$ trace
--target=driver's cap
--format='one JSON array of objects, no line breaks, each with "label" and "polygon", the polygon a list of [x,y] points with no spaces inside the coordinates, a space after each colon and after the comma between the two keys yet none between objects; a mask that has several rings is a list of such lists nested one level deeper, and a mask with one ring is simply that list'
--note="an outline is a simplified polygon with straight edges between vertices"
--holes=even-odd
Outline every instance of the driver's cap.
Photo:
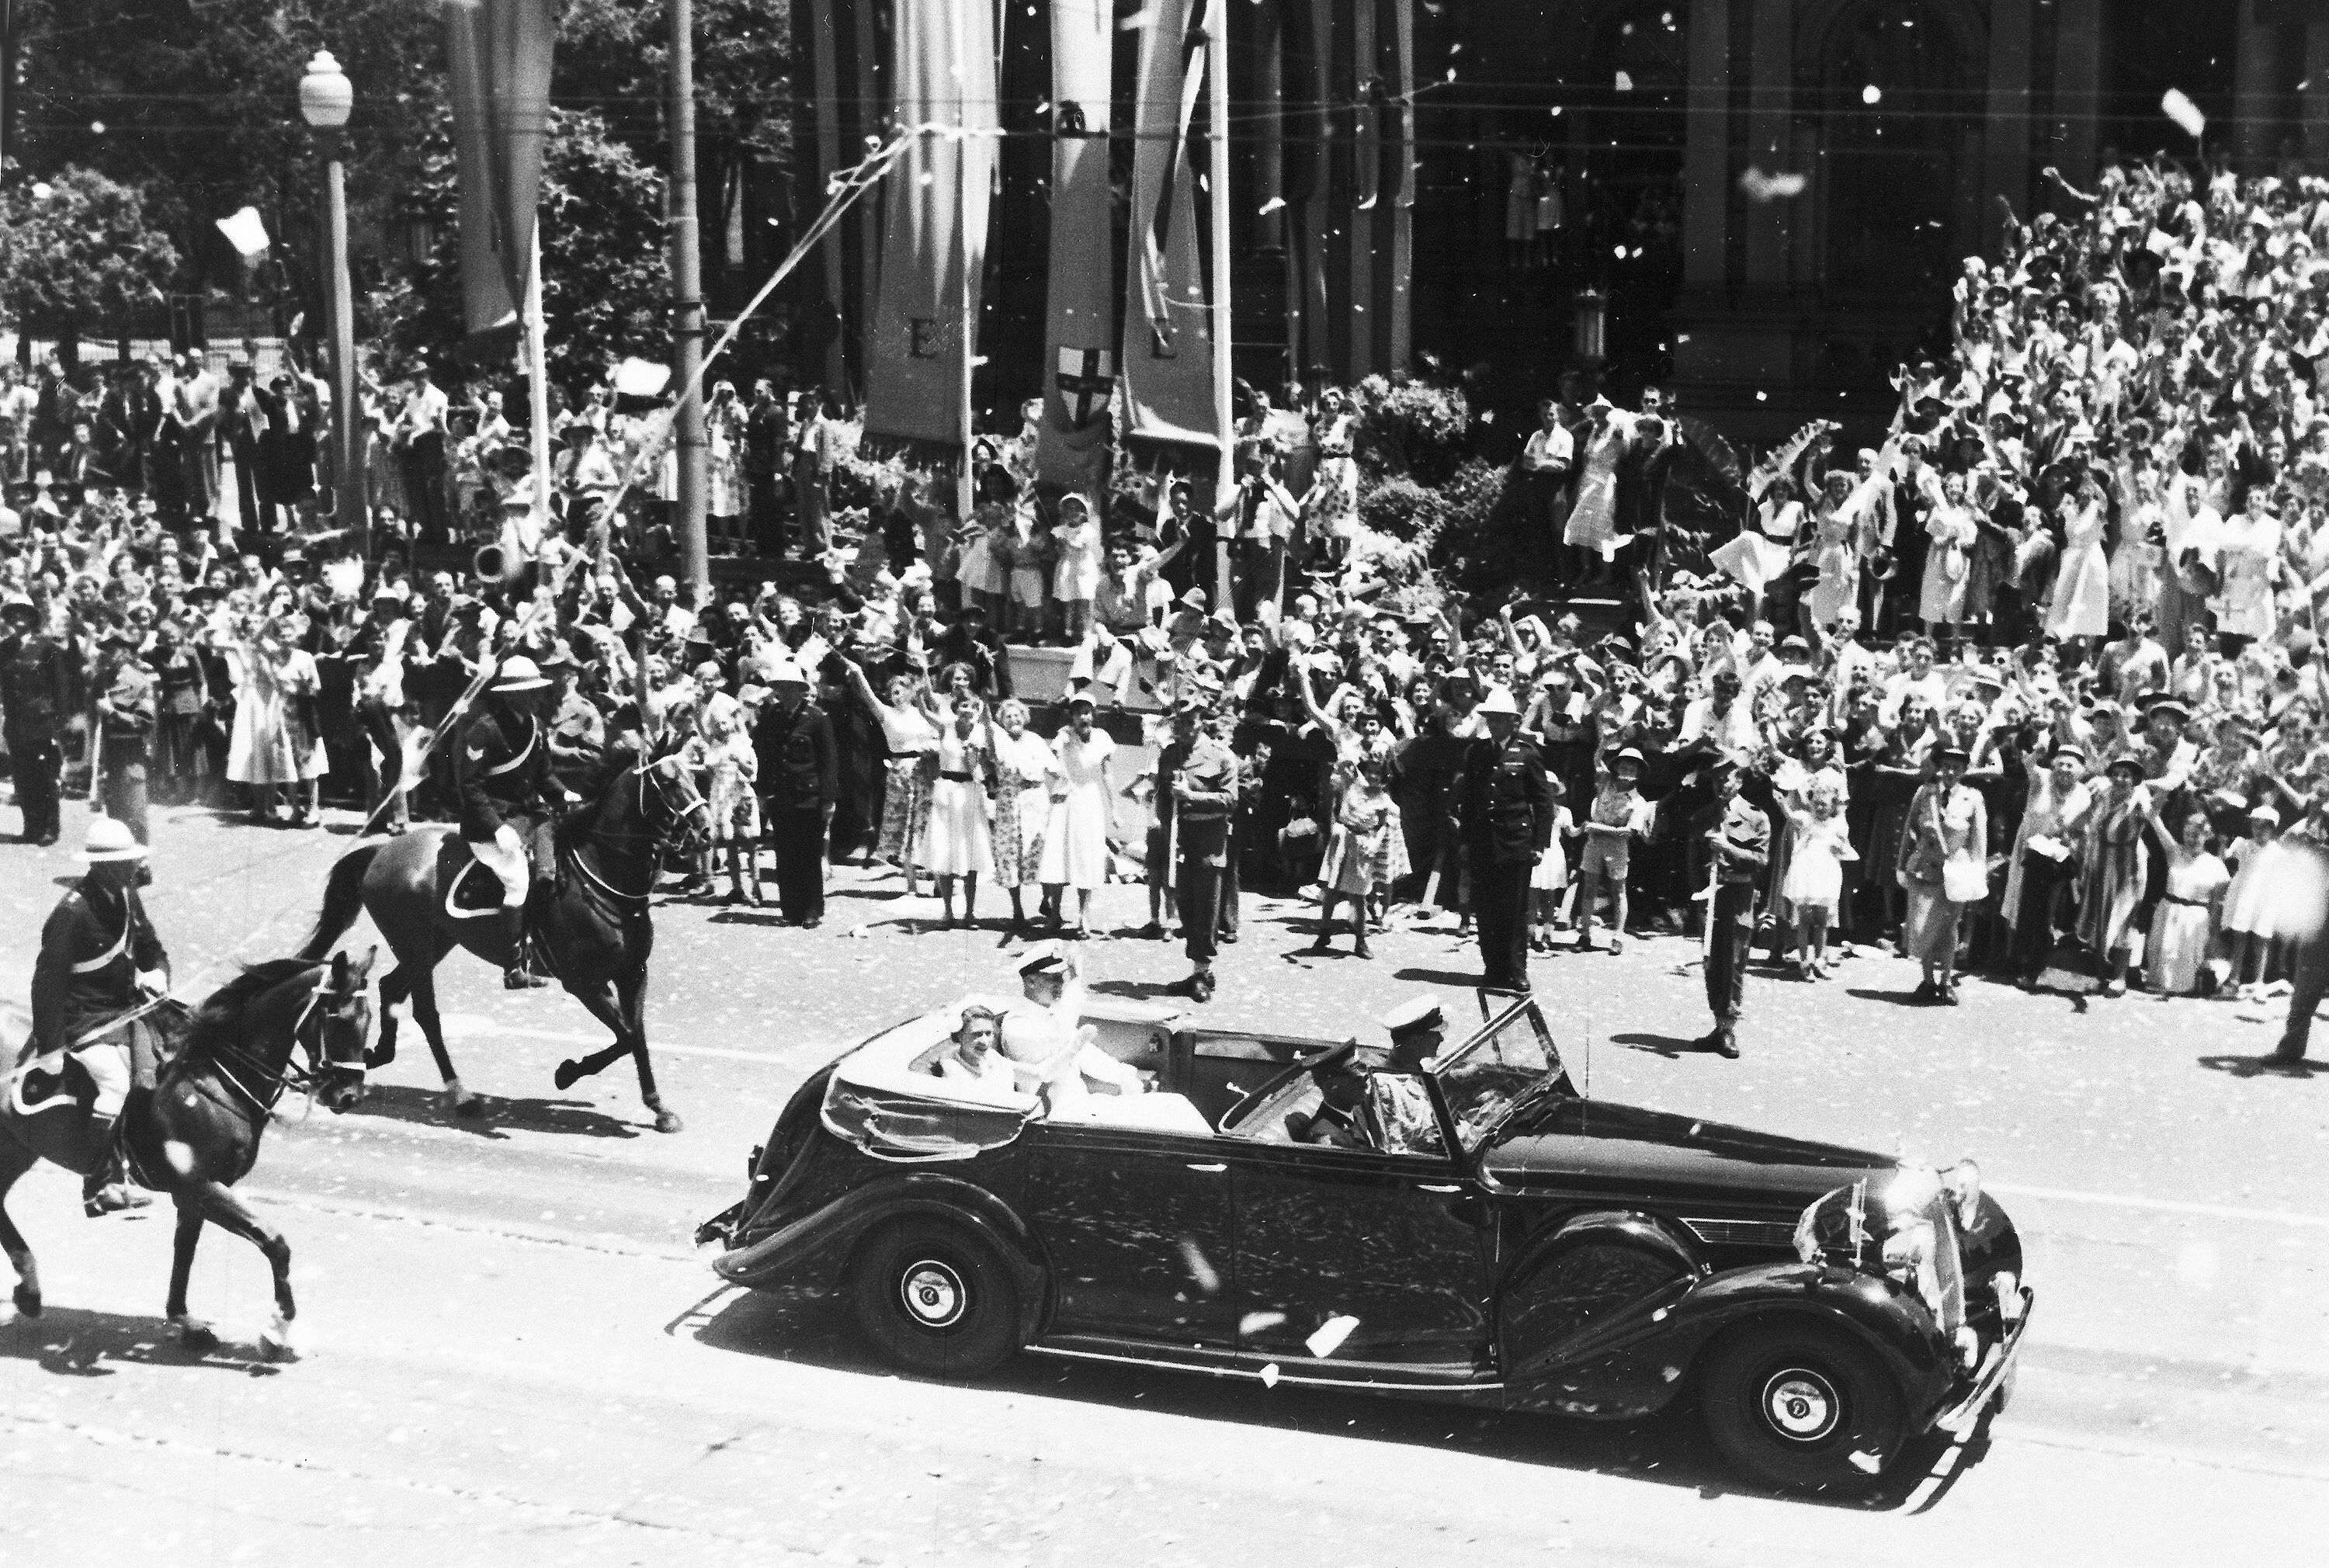
[{"label": "driver's cap", "polygon": [[1440,1029],[1445,1027],[1441,1006],[1436,999],[1429,996],[1416,996],[1400,1003],[1380,1019],[1381,1026],[1393,1038],[1426,1029]]},{"label": "driver's cap", "polygon": [[1067,967],[1064,953],[1057,943],[1044,943],[1030,950],[1017,972],[1023,978],[1064,974]]}]

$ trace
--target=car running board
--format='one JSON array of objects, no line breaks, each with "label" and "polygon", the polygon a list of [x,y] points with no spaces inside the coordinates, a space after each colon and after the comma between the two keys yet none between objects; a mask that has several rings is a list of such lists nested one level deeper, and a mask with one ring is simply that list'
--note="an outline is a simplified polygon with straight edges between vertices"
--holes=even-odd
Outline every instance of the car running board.
[{"label": "car running board", "polygon": [[1029,1344],[1028,1353],[1073,1359],[1149,1366],[1264,1382],[1347,1389],[1459,1394],[1500,1391],[1504,1386],[1500,1376],[1469,1364],[1413,1364],[1344,1361],[1196,1347],[1185,1347],[1098,1336],[1063,1334]]}]

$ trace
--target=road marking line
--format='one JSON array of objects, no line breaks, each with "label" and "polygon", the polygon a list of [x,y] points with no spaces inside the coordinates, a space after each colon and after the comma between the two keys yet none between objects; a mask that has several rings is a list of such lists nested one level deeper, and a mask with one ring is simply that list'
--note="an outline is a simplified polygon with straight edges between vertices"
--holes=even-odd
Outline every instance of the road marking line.
[{"label": "road marking line", "polygon": [[2329,1215],[2244,1207],[2173,1199],[2145,1197],[2004,1183],[1985,1183],[1985,1190],[1999,1195],[2214,1218],[2329,1229]]}]

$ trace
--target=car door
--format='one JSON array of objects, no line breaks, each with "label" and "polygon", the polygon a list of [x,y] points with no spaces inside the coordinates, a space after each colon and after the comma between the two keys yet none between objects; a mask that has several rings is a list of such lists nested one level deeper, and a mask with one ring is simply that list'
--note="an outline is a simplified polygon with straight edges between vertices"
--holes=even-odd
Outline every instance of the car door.
[{"label": "car door", "polygon": [[1067,1122],[1032,1124],[1022,1139],[1028,1159],[1021,1210],[1047,1250],[1054,1299],[1046,1333],[1087,1333],[1170,1341],[1177,1345],[1230,1348],[1235,1335],[1233,1214],[1228,1163],[1213,1139]]},{"label": "car door", "polygon": [[1313,1145],[1237,1143],[1231,1157],[1238,1243],[1236,1257],[1240,1348],[1297,1358],[1310,1357],[1307,1340],[1332,1318],[1357,1319],[1329,1356],[1337,1359],[1469,1367],[1485,1364],[1492,1352],[1489,1285],[1493,1240],[1486,1204],[1444,1156],[1402,1155]]}]

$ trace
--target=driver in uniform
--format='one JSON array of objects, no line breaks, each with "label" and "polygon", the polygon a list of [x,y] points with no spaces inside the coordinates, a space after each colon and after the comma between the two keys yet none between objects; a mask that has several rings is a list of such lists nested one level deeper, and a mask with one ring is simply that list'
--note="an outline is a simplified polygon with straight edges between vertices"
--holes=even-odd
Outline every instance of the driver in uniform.
[{"label": "driver in uniform", "polygon": [[530,658],[515,654],[503,662],[478,712],[463,729],[455,749],[462,840],[503,884],[503,924],[509,945],[503,982],[508,990],[539,988],[549,981],[533,964],[528,899],[536,887],[547,885],[555,871],[554,812],[549,803],[552,757],[542,725],[533,713],[538,693],[551,684]]},{"label": "driver in uniform", "polygon": [[1320,1076],[1323,1102],[1296,1135],[1299,1141],[1403,1154],[1444,1154],[1446,1147],[1421,1074],[1438,1054],[1445,1038],[1444,1015],[1436,999],[1416,996],[1395,1008],[1380,1020],[1391,1040],[1380,1061],[1363,1068],[1351,1062]]},{"label": "driver in uniform", "polygon": [[[168,957],[143,906],[136,886],[146,851],[121,820],[101,816],[93,820],[78,857],[90,869],[54,908],[44,925],[32,983],[33,1061],[19,1092],[19,1110],[33,1113],[64,1104],[87,1103],[93,1134],[108,1154],[84,1179],[84,1207],[90,1216],[144,1207],[152,1200],[125,1185],[111,1134],[132,1087],[153,1088],[162,1038],[152,1015],[125,1018],[167,991]],[[94,1090],[86,1102],[78,1102],[64,1090],[68,1056],[81,1066]]]}]

